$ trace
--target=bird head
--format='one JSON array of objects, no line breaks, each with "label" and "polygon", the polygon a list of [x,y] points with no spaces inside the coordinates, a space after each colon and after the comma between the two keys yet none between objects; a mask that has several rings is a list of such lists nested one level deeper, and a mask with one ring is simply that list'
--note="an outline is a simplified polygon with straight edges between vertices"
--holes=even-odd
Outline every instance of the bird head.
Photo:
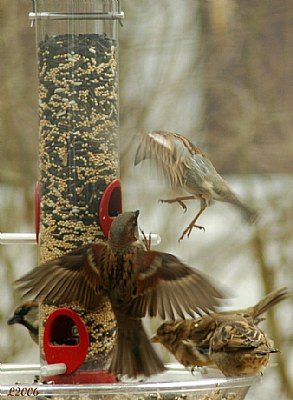
[{"label": "bird head", "polygon": [[38,342],[39,322],[39,311],[38,302],[34,301],[26,301],[16,308],[12,317],[7,320],[7,325],[19,324],[25,326],[28,330],[31,336],[35,342]]},{"label": "bird head", "polygon": [[157,334],[152,337],[151,340],[152,343],[160,343],[166,347],[168,348],[172,346],[176,340],[177,338],[177,322],[172,320],[168,320],[170,321],[166,321],[161,325],[159,326],[157,330]]},{"label": "bird head", "polygon": [[12,325],[16,323],[22,324],[24,320],[25,320],[31,323],[36,326],[36,322],[38,319],[38,303],[34,301],[26,301],[16,308],[12,317],[7,320],[7,325]]},{"label": "bird head", "polygon": [[139,214],[139,210],[135,211],[125,212],[120,214],[116,217],[112,223],[110,230],[109,237],[109,241],[110,245],[119,246],[117,247],[123,246],[127,246],[131,245],[138,240],[139,236],[137,220]]}]

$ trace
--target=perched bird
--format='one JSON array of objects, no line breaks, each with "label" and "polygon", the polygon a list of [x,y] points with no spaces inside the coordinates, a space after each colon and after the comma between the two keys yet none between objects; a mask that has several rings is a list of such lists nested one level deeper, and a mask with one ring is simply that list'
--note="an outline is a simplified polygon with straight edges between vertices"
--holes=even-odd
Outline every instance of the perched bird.
[{"label": "perched bird", "polygon": [[173,354],[177,361],[186,367],[191,367],[192,371],[197,367],[214,366],[214,362],[209,358],[209,346],[198,347],[196,341],[190,340],[189,335],[188,323],[184,325],[184,323],[192,320],[181,321],[183,320],[169,320],[161,324],[157,330],[157,334],[150,339],[154,343],[160,343],[172,354]]},{"label": "perched bird", "polygon": [[89,310],[95,310],[98,306],[101,295],[107,295],[110,301],[117,321],[118,333],[110,367],[111,372],[132,377],[142,374],[146,376],[163,371],[164,367],[149,341],[144,330],[141,318],[148,313],[151,317],[159,315],[164,319],[168,316],[174,319],[176,315],[184,319],[185,313],[192,315],[213,310],[219,304],[222,293],[217,289],[198,271],[185,265],[173,255],[157,251],[145,250],[143,245],[138,240],[138,234],[137,219],[140,211],[122,213],[116,217],[111,226],[108,242],[84,245],[59,258],[50,261],[32,270],[17,281],[20,289],[27,295],[34,295],[35,300],[39,300],[58,305],[75,302]]},{"label": "perched bird", "polygon": [[269,339],[261,329],[253,323],[246,320],[240,320],[234,319],[229,321],[223,321],[215,330],[210,342],[210,358],[217,366],[225,376],[247,376],[254,375],[262,371],[267,364],[271,353],[280,352],[273,347],[273,341]]},{"label": "perched bird", "polygon": [[261,316],[272,307],[289,297],[289,293],[286,287],[284,287],[273,291],[264,297],[254,306],[243,309],[218,312],[214,313],[210,313],[199,318],[186,320],[180,322],[184,327],[189,339],[195,341],[197,345],[204,348],[209,346],[210,339],[217,327],[223,322],[233,320],[244,320],[250,323],[257,325],[266,318]]},{"label": "perched bird", "polygon": [[[179,320],[172,320],[166,321],[158,327],[156,335],[151,339],[153,343],[161,343],[167,350],[173,354],[178,361],[186,367],[198,367],[213,366],[217,364],[216,359],[218,355],[211,357],[210,346],[212,337],[214,341],[225,331],[217,328],[225,326],[227,328],[226,324],[232,324],[232,326],[242,321],[249,326],[257,326],[264,318],[260,317],[270,308],[287,298],[289,294],[286,288],[281,288],[270,293],[263,298],[254,306],[243,309],[212,313],[203,316],[195,319]],[[258,332],[257,330],[252,332]]]},{"label": "perched bird", "polygon": [[18,324],[22,325],[26,327],[33,341],[38,344],[39,342],[39,309],[37,301],[26,301],[16,308],[12,317],[7,320],[8,325]]},{"label": "perched bird", "polygon": [[194,199],[200,199],[200,210],[182,234],[179,241],[183,239],[185,235],[189,236],[194,227],[204,229],[203,227],[196,224],[199,217],[207,207],[215,200],[230,203],[237,207],[248,222],[252,223],[256,221],[257,217],[256,211],[251,208],[238,199],[238,198],[221,176],[217,172],[210,160],[196,147],[186,138],[178,134],[159,130],[150,132],[144,135],[138,147],[136,154],[134,164],[136,165],[147,158],[155,159],[167,177],[171,186],[176,191],[183,190],[191,195],[162,200],[160,202],[169,203],[178,202],[183,208],[185,212],[187,208],[184,201]]}]

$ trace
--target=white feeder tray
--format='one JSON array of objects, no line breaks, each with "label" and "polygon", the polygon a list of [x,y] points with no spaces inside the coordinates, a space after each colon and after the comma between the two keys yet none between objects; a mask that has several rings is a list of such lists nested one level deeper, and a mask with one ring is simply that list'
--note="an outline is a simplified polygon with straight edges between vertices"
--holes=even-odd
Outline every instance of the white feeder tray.
[{"label": "white feeder tray", "polygon": [[0,380],[1,386],[1,395],[4,397],[11,395],[11,387],[14,391],[25,394],[30,387],[31,398],[35,395],[42,396],[52,396],[56,399],[61,399],[88,400],[93,397],[96,400],[199,400],[240,400],[244,399],[250,387],[260,381],[260,376],[232,378],[226,378],[212,370],[208,368],[208,373],[202,375],[198,370],[193,375],[179,364],[169,364],[165,366],[169,369],[164,373],[160,374],[143,381],[126,380],[122,382],[111,384],[77,384],[73,385],[47,384],[38,384],[34,383],[34,378],[40,374],[40,365],[34,364],[28,365],[2,364]]}]

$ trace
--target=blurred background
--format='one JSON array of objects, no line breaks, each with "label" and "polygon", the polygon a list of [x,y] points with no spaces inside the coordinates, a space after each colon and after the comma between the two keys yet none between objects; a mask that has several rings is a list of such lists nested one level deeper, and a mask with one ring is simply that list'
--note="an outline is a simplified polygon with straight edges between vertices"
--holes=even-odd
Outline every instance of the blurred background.
[{"label": "blurred background", "polygon": [[[141,209],[140,224],[145,231],[161,234],[162,242],[156,249],[174,253],[190,265],[203,270],[217,281],[231,288],[232,297],[229,307],[248,307],[272,290],[286,285],[293,290],[293,161],[292,108],[293,104],[292,77],[293,4],[291,0],[190,0],[180,1],[124,0],[122,6],[126,18],[120,32],[120,129],[121,147],[120,170],[123,187],[123,210]],[[37,59],[34,30],[30,26],[28,14],[31,10],[31,0],[0,0],[0,232],[34,232],[34,186],[38,176],[38,100]],[[167,184],[156,170],[145,161],[134,168],[133,159],[140,135],[147,130],[162,129],[183,134],[206,153],[217,169],[241,198],[258,209],[261,216],[260,224],[252,227],[243,224],[237,212],[230,205],[217,203],[201,216],[200,223],[206,227],[206,232],[196,230],[179,244],[177,240],[199,208],[198,202],[189,202],[186,215],[177,204],[159,204],[158,199],[172,196]],[[0,288],[1,292],[0,313],[0,362],[39,362],[37,348],[21,326],[7,327],[6,321],[20,300],[13,287],[13,280],[37,264],[37,248],[33,245],[0,245]],[[285,400],[293,399],[293,315],[292,300],[288,300],[271,311],[262,326],[282,352],[273,356],[260,385],[250,390],[247,399],[273,398]],[[153,320],[147,326],[152,334],[161,321]],[[164,359],[168,362],[168,355],[158,347]]]}]

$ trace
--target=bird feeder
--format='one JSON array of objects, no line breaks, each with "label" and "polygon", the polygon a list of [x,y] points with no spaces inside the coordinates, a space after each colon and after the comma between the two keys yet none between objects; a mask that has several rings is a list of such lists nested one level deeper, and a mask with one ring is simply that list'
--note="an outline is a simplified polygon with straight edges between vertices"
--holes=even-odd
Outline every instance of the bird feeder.
[{"label": "bird feeder", "polygon": [[[121,212],[121,188],[119,178],[118,147],[118,21],[124,17],[118,0],[34,0],[30,17],[36,29],[38,57],[39,89],[39,180],[37,194],[37,221],[36,228],[38,233],[40,262],[43,263],[60,256],[81,245],[106,240],[113,217]],[[77,304],[65,304],[61,313],[56,313],[57,307],[44,303],[40,305],[40,335],[41,355],[48,361],[53,360],[57,353],[64,355],[63,363],[68,362],[66,375],[87,370],[91,377],[89,382],[93,383],[92,372],[104,368],[115,339],[116,322],[108,298],[103,298],[99,309],[90,313]],[[72,368],[73,359],[69,360],[65,355],[68,351],[62,351],[62,347],[68,346],[68,327],[77,326],[75,321],[79,321],[79,343],[75,346],[76,352],[82,348],[84,357]],[[59,342],[52,345],[50,339],[53,334],[58,337]],[[51,328],[46,327],[49,319]],[[82,342],[88,340],[87,346]],[[58,358],[62,363],[62,356]],[[67,375],[66,382],[70,382]],[[74,382],[78,381],[75,375]],[[83,334],[86,329],[87,335]]]}]

